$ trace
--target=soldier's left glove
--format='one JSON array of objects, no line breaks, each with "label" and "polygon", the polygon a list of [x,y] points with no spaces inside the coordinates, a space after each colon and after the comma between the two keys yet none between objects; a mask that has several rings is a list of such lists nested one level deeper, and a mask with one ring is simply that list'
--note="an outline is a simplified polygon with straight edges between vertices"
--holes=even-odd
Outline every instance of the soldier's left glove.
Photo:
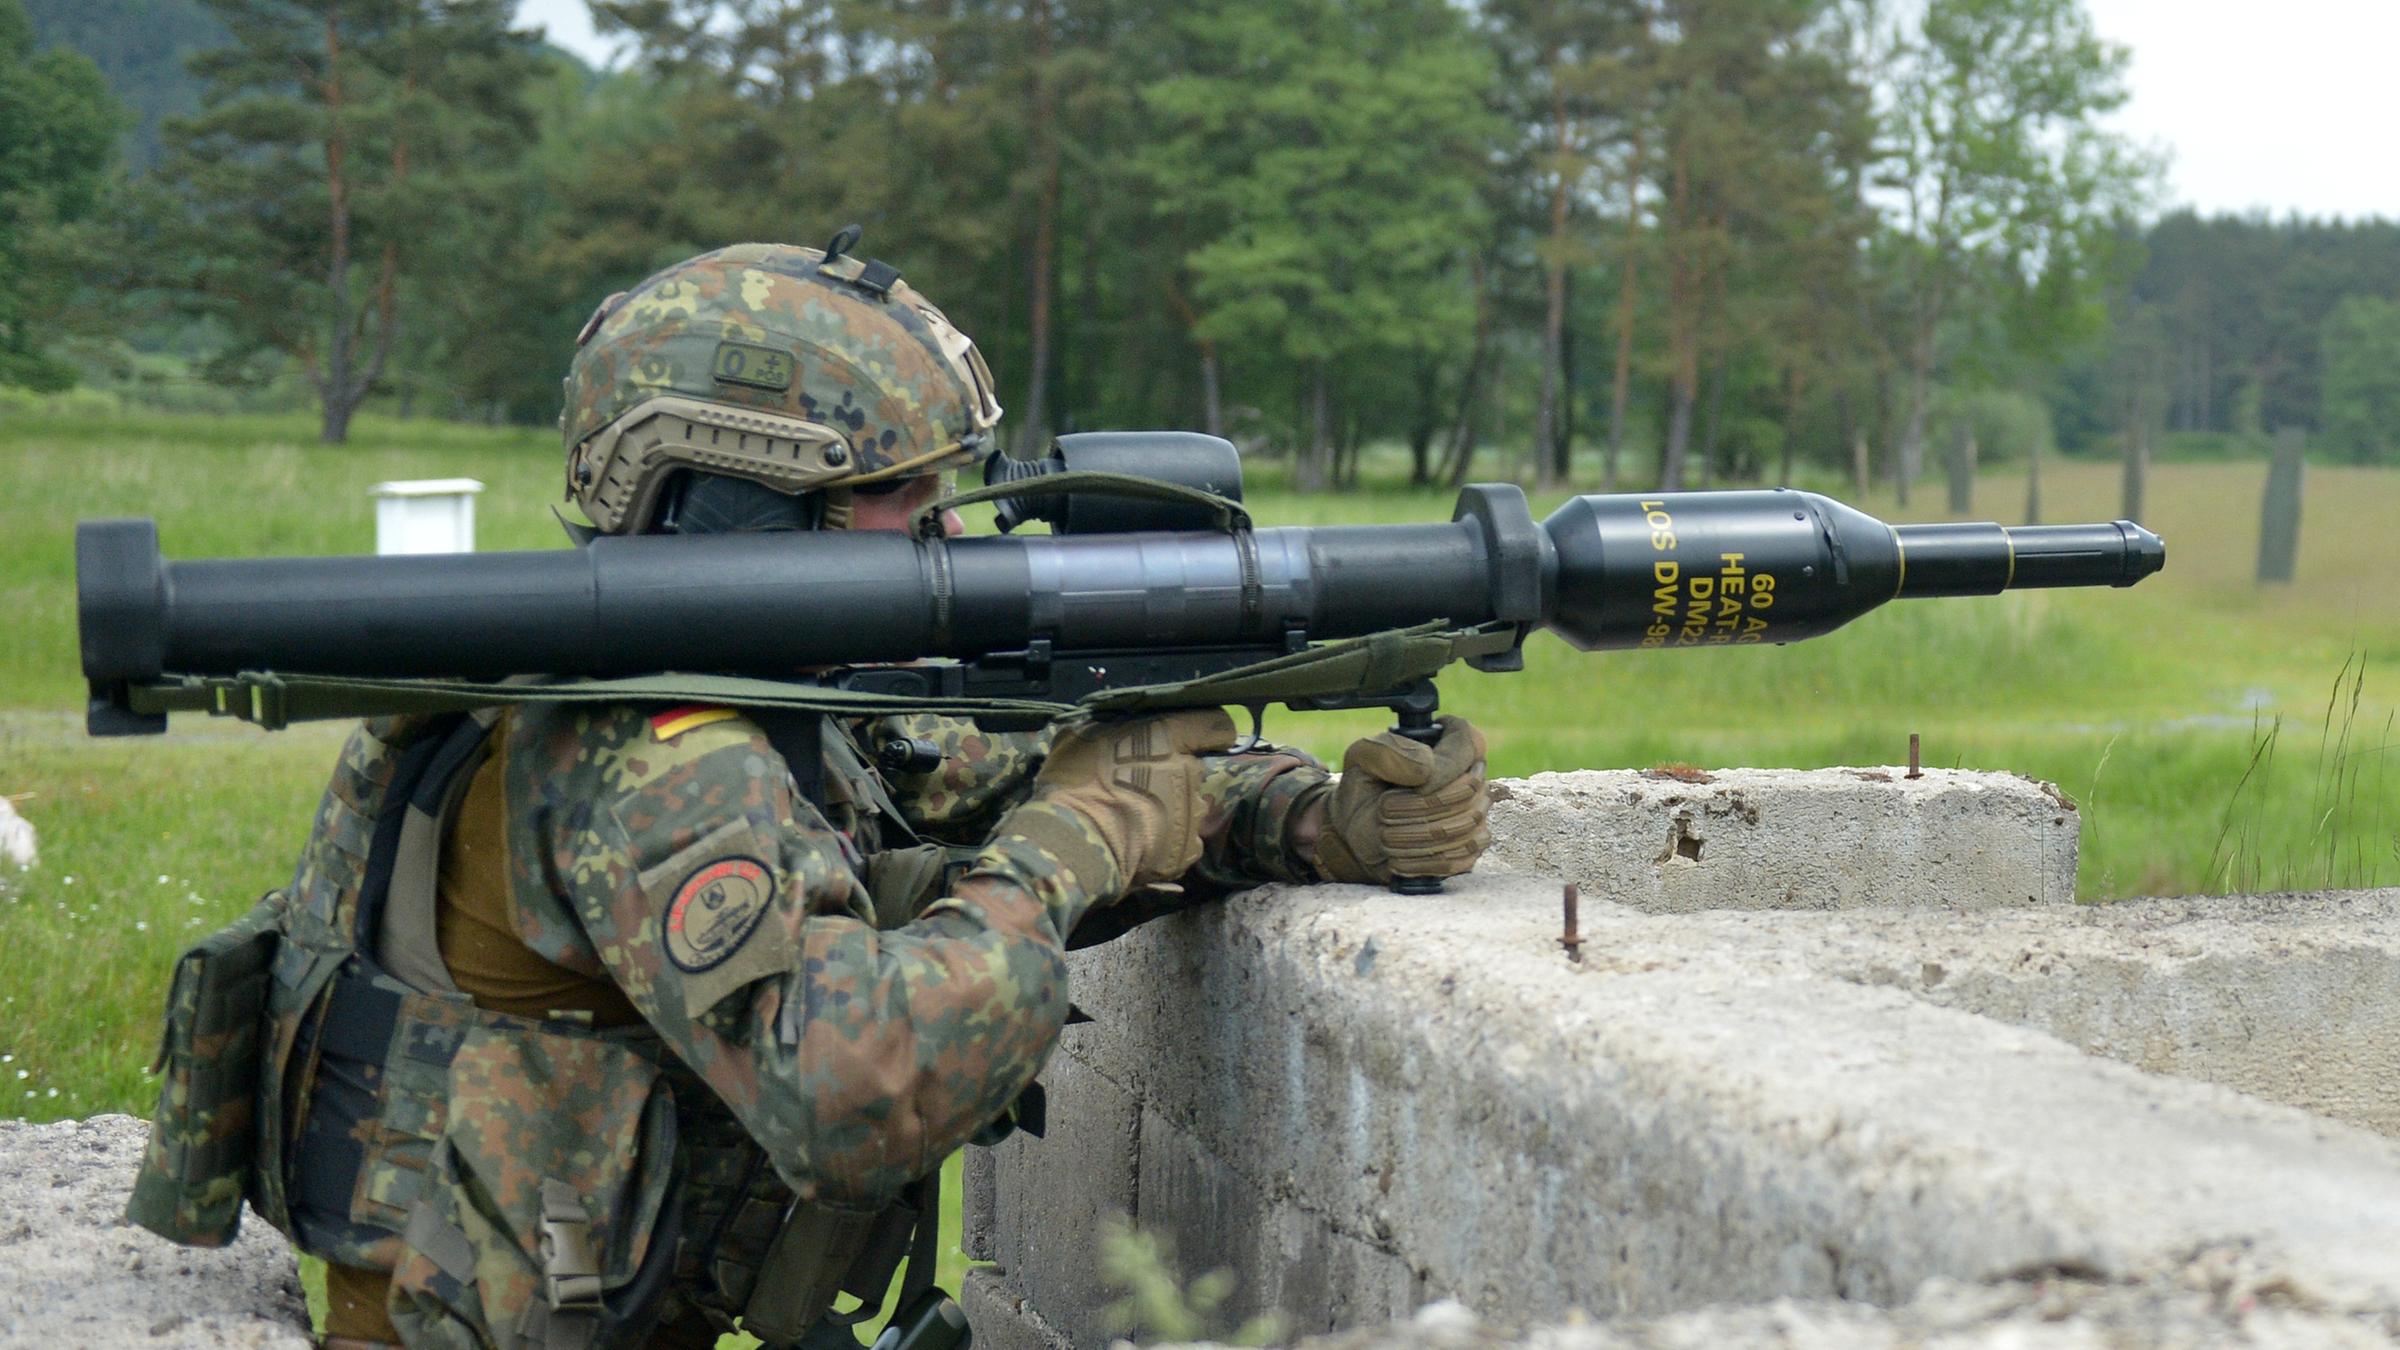
[{"label": "soldier's left glove", "polygon": [[1484,737],[1464,719],[1447,716],[1438,719],[1444,734],[1431,747],[1390,731],[1353,742],[1344,756],[1341,779],[1328,798],[1325,821],[1316,845],[1318,866],[1333,881],[1388,883],[1397,876],[1446,877],[1468,872],[1490,842]]}]

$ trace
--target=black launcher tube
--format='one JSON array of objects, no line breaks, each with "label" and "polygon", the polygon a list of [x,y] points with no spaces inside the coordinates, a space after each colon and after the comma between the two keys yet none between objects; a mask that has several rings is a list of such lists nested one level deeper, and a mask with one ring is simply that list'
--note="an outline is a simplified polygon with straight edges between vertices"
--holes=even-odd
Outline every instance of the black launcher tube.
[{"label": "black launcher tube", "polygon": [[1469,487],[1450,523],[1267,529],[1239,536],[1200,531],[916,540],[900,534],[847,532],[605,538],[574,550],[457,555],[166,561],[150,520],[98,520],[78,524],[77,563],[83,669],[95,690],[174,675],[288,674],[484,678],[526,674],[619,675],[668,670],[780,675],[811,666],[980,656],[1047,639],[1057,651],[1233,647],[1349,637],[1436,619],[1463,626],[1498,620],[1551,629],[1582,649],[1778,643],[1823,634],[1893,598],[1978,594],[2025,586],[2130,585],[2164,566],[2164,544],[2132,522],[2065,526],[1887,525],[1829,498],[1790,490],[1579,496],[1536,526],[1514,486]]}]

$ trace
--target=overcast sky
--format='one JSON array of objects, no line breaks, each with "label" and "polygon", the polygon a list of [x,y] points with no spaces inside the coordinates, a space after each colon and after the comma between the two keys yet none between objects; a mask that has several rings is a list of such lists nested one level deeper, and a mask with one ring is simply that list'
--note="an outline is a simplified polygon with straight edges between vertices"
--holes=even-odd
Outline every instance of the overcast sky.
[{"label": "overcast sky", "polygon": [[[2103,35],[2132,49],[2131,98],[2117,124],[2138,141],[2170,151],[2168,202],[2208,210],[2400,217],[2400,104],[2390,66],[2400,47],[2400,3],[2386,0],[2137,0],[2084,0]],[[598,64],[607,61],[610,49],[593,34],[584,0],[518,0],[524,22],[546,26],[553,41]]]}]

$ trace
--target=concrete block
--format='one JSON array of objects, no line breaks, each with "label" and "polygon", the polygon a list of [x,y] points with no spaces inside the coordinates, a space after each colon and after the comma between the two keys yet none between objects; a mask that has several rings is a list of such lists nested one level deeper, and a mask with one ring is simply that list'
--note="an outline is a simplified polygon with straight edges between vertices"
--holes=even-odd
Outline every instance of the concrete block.
[{"label": "concrete block", "polygon": [[1109,1222],[1130,1216],[1138,1202],[1137,1144],[1140,1106],[1135,1098],[1066,1048],[1055,1054],[1040,1079],[1047,1095],[1048,1130],[1042,1139],[1018,1134],[987,1150],[992,1181],[990,1219],[970,1219],[969,1224],[989,1223],[985,1249],[1007,1277],[1011,1292],[1041,1309],[1050,1326],[1079,1345],[1106,1345],[1109,1336],[1101,1314],[1114,1296],[1102,1276],[1101,1241]]},{"label": "concrete block", "polygon": [[2079,816],[2071,802],[2046,784],[2008,774],[1932,769],[1911,781],[1903,768],[1808,770],[1577,771],[1495,782],[1489,869],[1543,874],[1579,884],[1585,895],[1659,913],[1722,909],[1832,909],[1939,904],[1973,907],[2069,903],[2075,895]]},{"label": "concrete block", "polygon": [[294,1258],[281,1235],[251,1216],[232,1245],[215,1251],[176,1246],[122,1220],[124,1207],[148,1132],[147,1122],[121,1114],[42,1125],[0,1121],[0,1344],[16,1346],[137,1346],[168,1350],[307,1350],[313,1343]]},{"label": "concrete block", "polygon": [[2058,911],[1844,915],[1835,923],[1789,925],[1771,941],[1825,975],[1902,988],[1924,1001],[2040,1030],[2078,1048],[2155,1073],[2216,1084],[2400,1138],[2400,889],[2370,891],[2139,900]]},{"label": "concrete block", "polygon": [[2190,1278],[2125,1286],[2059,1277],[1979,1285],[1932,1280],[1905,1304],[1890,1308],[1852,1302],[1780,1299],[1761,1304],[1719,1307],[1657,1317],[1559,1323],[1526,1328],[1486,1321],[1455,1302],[1437,1302],[1404,1321],[1301,1341],[1300,1350],[1491,1350],[1506,1346],[1534,1350],[1919,1350],[2304,1350],[2371,1350],[2400,1340],[2400,1326],[2387,1319],[2297,1308],[2244,1280],[2239,1253],[2218,1252]]},{"label": "concrete block", "polygon": [[997,1209],[998,1185],[997,1166],[988,1148],[971,1147],[965,1150],[962,1162],[962,1217],[961,1252],[972,1261],[997,1261]]},{"label": "concrete block", "polygon": [[[1146,1059],[1138,1217],[1187,1254],[1226,1250],[1304,1327],[1335,1305],[1362,1307],[1390,1297],[1383,1257],[1408,1270],[1420,1297],[1455,1297],[1490,1316],[1659,1315],[1720,1303],[1796,1298],[1900,1304],[1929,1278],[1995,1284],[2048,1272],[2117,1283],[2182,1276],[2200,1251],[2247,1250],[2299,1307],[2343,1312],[2400,1310],[2400,1148],[2372,1134],[2208,1085],[2146,1075],[2031,1030],[1945,1007],[1864,972],[1907,948],[1887,924],[1915,918],[1919,942],[1941,916],[1731,913],[1667,917],[1587,903],[1585,960],[1573,965],[1559,949],[1556,882],[1477,875],[1421,900],[1355,887],[1267,888],[1074,957],[1078,999],[1089,989],[1145,992],[1141,1004],[1115,1007],[1117,1052]],[[1379,1259],[1305,1267],[1287,1259],[1307,1243],[1269,1244],[1296,1216]],[[1994,926],[2043,917],[1949,911],[1952,920]],[[2061,908],[2047,914],[2074,932],[2097,910]]]},{"label": "concrete block", "polygon": [[2098,905],[1975,910],[1948,906],[1813,914],[1722,912],[1636,918],[1604,915],[1594,920],[1591,960],[1681,966],[1695,962],[1735,964],[1747,970],[1893,988],[1930,1003],[2043,1031],[2079,1049],[2156,1073],[2214,1083],[2383,1133],[2400,1134],[2400,889],[2371,891],[2139,900]]},{"label": "concrete block", "polygon": [[1318,1334],[1342,1327],[1378,1324],[1408,1315],[1422,1300],[1414,1271],[1395,1254],[1369,1238],[1344,1232],[1304,1204],[1261,1205],[1249,1179],[1156,1112],[1145,1112],[1142,1121],[1140,1198],[1147,1212],[1165,1216],[1162,1223],[1139,1220],[1153,1231],[1173,1235],[1178,1272],[1187,1283],[1217,1268],[1232,1271],[1241,1281],[1217,1314],[1228,1329],[1264,1314],[1276,1315],[1286,1336]]},{"label": "concrete block", "polygon": [[1072,1342],[1051,1327],[1027,1301],[1009,1288],[1000,1271],[988,1267],[968,1270],[960,1298],[976,1345],[984,1350],[1071,1350]]}]

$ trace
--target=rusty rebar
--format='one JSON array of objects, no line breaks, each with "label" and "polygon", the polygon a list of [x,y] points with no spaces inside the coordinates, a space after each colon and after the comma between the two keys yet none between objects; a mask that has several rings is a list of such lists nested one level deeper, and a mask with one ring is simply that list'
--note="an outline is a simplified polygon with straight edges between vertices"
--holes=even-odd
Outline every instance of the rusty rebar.
[{"label": "rusty rebar", "polygon": [[1563,888],[1562,896],[1563,912],[1563,929],[1561,943],[1571,961],[1580,962],[1580,943],[1578,907],[1579,901],[1579,887],[1573,883],[1566,883]]},{"label": "rusty rebar", "polygon": [[1919,733],[1911,732],[1908,739],[1908,766],[1906,777],[1913,780],[1922,777],[1921,764],[1921,749]]}]

